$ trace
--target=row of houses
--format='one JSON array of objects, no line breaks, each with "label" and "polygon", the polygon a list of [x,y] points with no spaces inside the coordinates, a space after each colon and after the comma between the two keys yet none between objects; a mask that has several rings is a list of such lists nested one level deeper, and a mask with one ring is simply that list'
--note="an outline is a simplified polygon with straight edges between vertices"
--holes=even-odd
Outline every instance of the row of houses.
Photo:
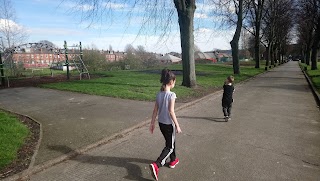
[{"label": "row of houses", "polygon": [[[19,50],[13,53],[12,55],[12,59],[13,63],[18,64],[23,64],[24,68],[32,68],[36,67],[41,68],[47,68],[51,66],[52,64],[60,62],[65,62],[66,60],[66,55],[68,56],[68,60],[71,61],[76,58],[80,57],[81,53],[78,49],[70,49],[67,54],[63,51],[65,50],[57,51],[53,52],[44,48],[36,49],[31,48],[29,49]],[[126,54],[125,52],[107,51],[101,50],[100,53],[104,56],[106,61],[109,62],[118,61],[124,58]],[[87,51],[93,51],[91,50],[84,50],[84,54]],[[4,59],[8,58],[9,57],[4,57]]]},{"label": "row of houses", "polygon": [[[42,68],[49,68],[52,64],[60,62],[66,62],[66,54],[62,51],[57,51],[55,52],[40,48],[41,49],[37,49],[29,48],[31,49],[17,51],[12,54],[12,59],[13,63],[18,64],[23,64],[24,68],[35,68],[33,67]],[[194,56],[196,61],[205,61],[213,63],[223,61],[229,61],[233,58],[227,52],[217,51],[213,51],[203,52],[197,51]],[[102,50],[98,52],[104,56],[106,62],[112,62],[122,60],[127,54],[126,52],[112,51],[106,50],[106,51]],[[161,62],[166,63],[177,63],[181,62],[181,54],[175,53],[171,53],[163,55],[159,54],[155,54],[157,59]],[[79,57],[81,53],[78,49],[70,49],[67,54],[69,62]],[[93,50],[83,50],[83,53],[85,53]]]}]

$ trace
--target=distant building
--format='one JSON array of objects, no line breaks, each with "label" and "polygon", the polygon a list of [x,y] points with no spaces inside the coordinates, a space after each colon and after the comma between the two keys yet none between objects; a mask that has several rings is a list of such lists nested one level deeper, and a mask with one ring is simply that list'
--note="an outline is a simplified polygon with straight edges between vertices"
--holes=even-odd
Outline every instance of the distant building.
[{"label": "distant building", "polygon": [[[28,48],[20,50],[12,54],[13,63],[18,64],[20,63],[23,64],[24,68],[48,68],[50,67],[52,63],[64,62],[66,61],[66,57],[64,53],[55,53],[51,51],[44,48],[37,49],[31,48]],[[111,62],[118,61],[122,59],[126,56],[126,52],[104,51],[99,52],[103,54],[104,54],[105,60],[109,62]],[[68,52],[68,59],[71,60],[76,56],[80,56],[80,51],[77,49],[69,49]],[[89,50],[92,51],[96,51],[94,50]]]},{"label": "distant building", "polygon": [[216,61],[219,62],[223,62],[232,61],[231,51],[229,50],[215,50],[217,51],[213,51],[203,52],[212,57],[215,57]]},{"label": "distant building", "polygon": [[196,62],[199,61],[206,61],[214,63],[218,62],[217,61],[216,55],[213,53],[207,52],[209,53],[205,52],[197,51],[194,54],[194,58]]},{"label": "distant building", "polygon": [[181,62],[182,59],[178,57],[174,56],[170,54],[166,54],[163,56],[157,56],[157,59],[161,61],[159,62],[166,63],[177,63]]},{"label": "distant building", "polygon": [[118,61],[124,58],[127,54],[126,52],[121,52],[117,51],[117,52],[110,50],[112,51],[106,50],[108,51],[103,51],[103,50],[99,53],[104,54],[105,58],[106,61],[111,62]]}]

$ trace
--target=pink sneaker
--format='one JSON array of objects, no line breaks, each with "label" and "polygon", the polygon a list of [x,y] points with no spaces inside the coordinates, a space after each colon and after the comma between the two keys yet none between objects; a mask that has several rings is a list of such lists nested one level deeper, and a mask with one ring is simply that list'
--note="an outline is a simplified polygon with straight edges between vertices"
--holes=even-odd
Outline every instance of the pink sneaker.
[{"label": "pink sneaker", "polygon": [[153,178],[158,181],[158,175],[159,169],[156,163],[153,163],[149,165],[150,167],[150,169],[152,173]]},{"label": "pink sneaker", "polygon": [[175,160],[169,163],[169,167],[171,168],[175,168],[175,166],[179,163],[179,159],[177,157]]}]

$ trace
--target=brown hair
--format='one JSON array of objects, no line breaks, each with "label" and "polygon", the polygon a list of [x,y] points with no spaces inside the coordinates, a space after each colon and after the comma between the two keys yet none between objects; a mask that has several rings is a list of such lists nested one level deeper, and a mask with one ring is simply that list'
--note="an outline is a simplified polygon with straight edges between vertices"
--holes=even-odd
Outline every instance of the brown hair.
[{"label": "brown hair", "polygon": [[234,77],[231,75],[227,77],[228,82],[233,83],[234,81]]},{"label": "brown hair", "polygon": [[175,74],[170,70],[166,68],[162,70],[161,74],[160,83],[162,83],[161,89],[159,90],[164,91],[167,84],[170,83],[171,79],[172,80],[174,81],[176,78]]}]

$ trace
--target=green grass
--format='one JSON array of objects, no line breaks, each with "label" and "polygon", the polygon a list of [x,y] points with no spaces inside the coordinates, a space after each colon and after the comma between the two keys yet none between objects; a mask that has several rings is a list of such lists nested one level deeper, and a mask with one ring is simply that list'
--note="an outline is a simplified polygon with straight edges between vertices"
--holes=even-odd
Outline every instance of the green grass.
[{"label": "green grass", "polygon": [[17,156],[17,152],[23,144],[25,139],[30,133],[29,129],[24,125],[14,116],[9,114],[2,111],[0,111],[0,164],[0,170],[2,169],[16,159]]},{"label": "green grass", "polygon": [[320,70],[319,68],[320,64],[319,61],[317,65],[318,69],[316,70],[311,70],[311,66],[309,65],[308,67],[306,64],[302,64],[301,62],[300,67],[301,65],[304,69],[305,66],[307,68],[306,72],[309,77],[311,80],[313,84],[319,93],[320,93]]},{"label": "green grass", "polygon": [[[135,70],[111,71],[103,72],[99,72],[99,74],[105,77],[89,80],[75,81],[56,83],[40,85],[41,87],[48,88],[78,92],[88,94],[107,96],[126,99],[153,101],[157,92],[159,91],[161,85],[159,81],[160,79],[160,71],[165,67],[158,67],[160,68],[141,71]],[[178,96],[181,101],[193,97],[199,97],[209,92],[214,89],[221,88],[226,77],[233,74],[233,68],[229,65],[205,64],[196,64],[197,83],[198,87],[196,89],[192,89],[182,86],[181,87],[182,79],[182,75],[177,74],[177,82],[175,87],[173,90]],[[240,68],[242,74],[235,76],[236,83],[251,77],[264,71],[263,68],[256,69],[252,66],[244,66]],[[172,65],[167,67],[172,70],[182,70],[182,65]]]}]

